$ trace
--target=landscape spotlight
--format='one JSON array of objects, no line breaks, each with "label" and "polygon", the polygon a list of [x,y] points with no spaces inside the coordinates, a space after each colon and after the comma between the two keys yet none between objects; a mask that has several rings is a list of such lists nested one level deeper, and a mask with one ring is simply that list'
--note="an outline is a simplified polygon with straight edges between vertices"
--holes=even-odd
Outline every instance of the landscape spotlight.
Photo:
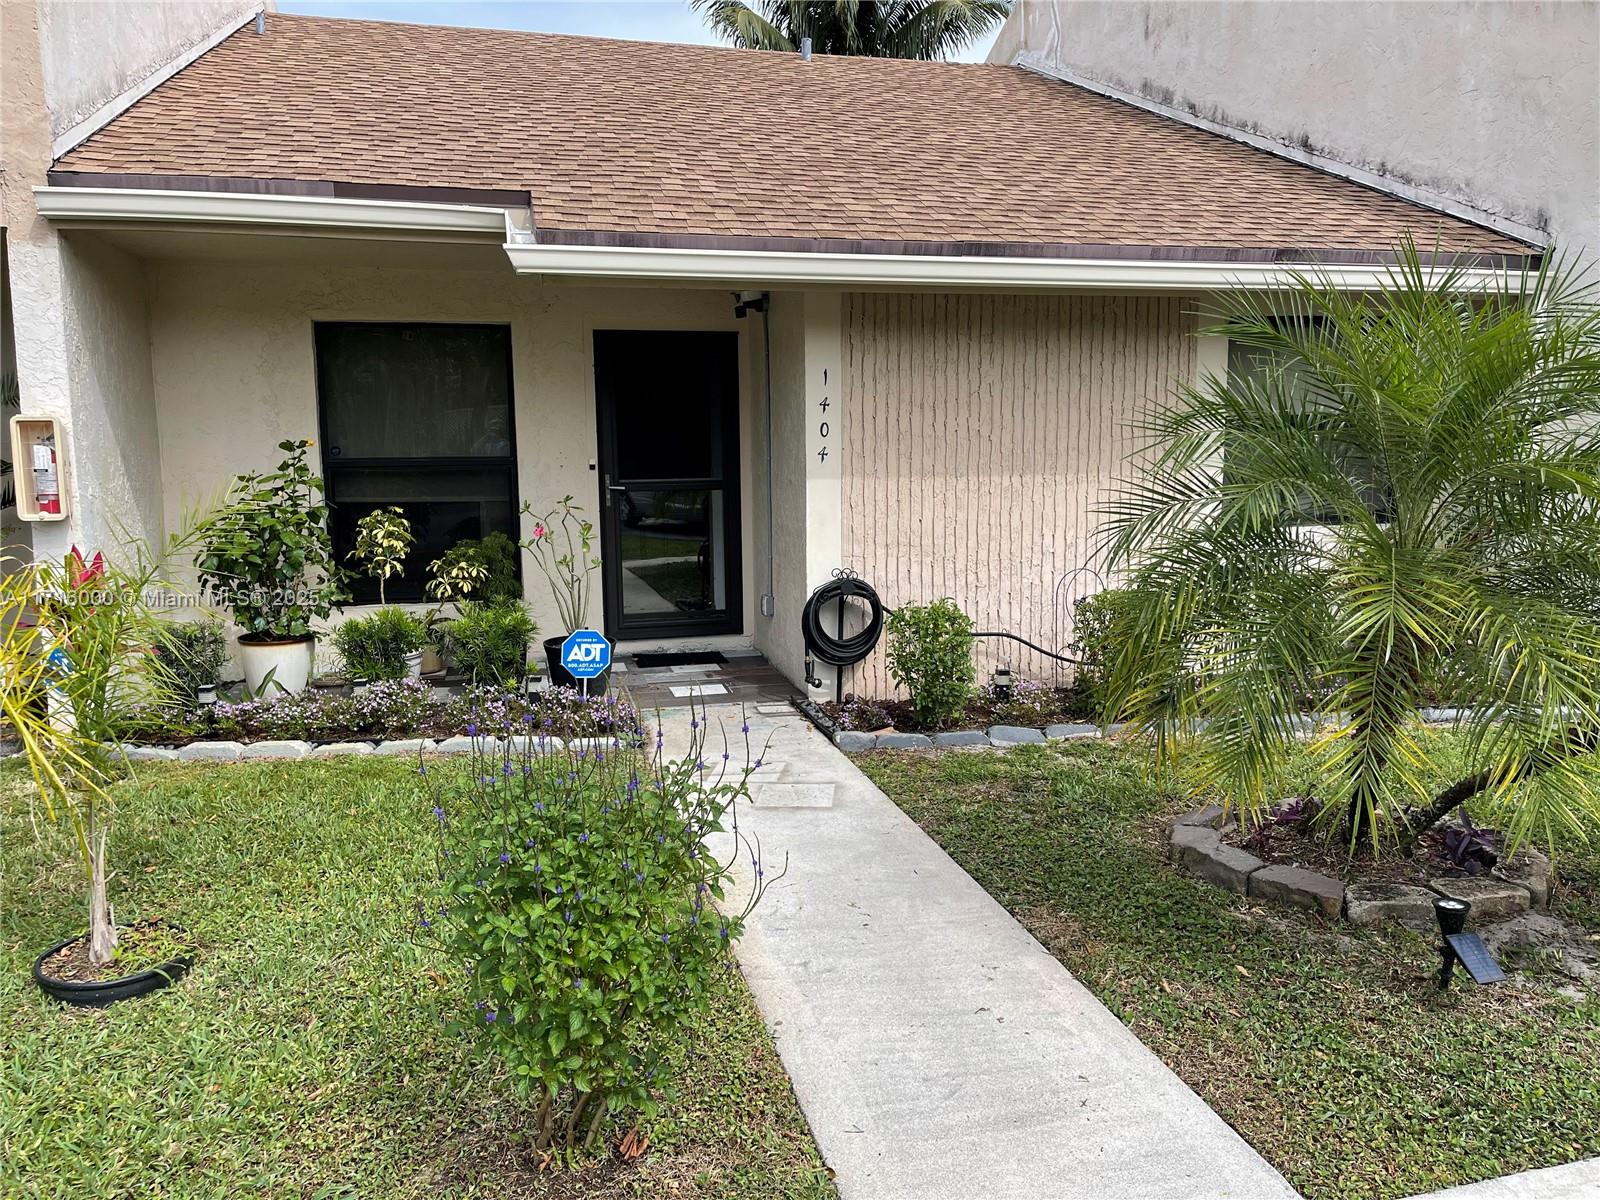
[{"label": "landscape spotlight", "polygon": [[1486,984],[1505,980],[1503,972],[1478,934],[1463,932],[1471,907],[1470,902],[1448,897],[1439,897],[1432,902],[1443,938],[1440,947],[1442,963],[1439,979],[1439,990],[1448,990],[1455,965],[1459,962],[1477,984]]},{"label": "landscape spotlight", "polygon": [[1002,702],[1008,702],[1012,699],[1013,685],[1013,679],[1011,671],[1008,665],[1002,664],[993,671],[991,679],[992,688],[996,699]]}]

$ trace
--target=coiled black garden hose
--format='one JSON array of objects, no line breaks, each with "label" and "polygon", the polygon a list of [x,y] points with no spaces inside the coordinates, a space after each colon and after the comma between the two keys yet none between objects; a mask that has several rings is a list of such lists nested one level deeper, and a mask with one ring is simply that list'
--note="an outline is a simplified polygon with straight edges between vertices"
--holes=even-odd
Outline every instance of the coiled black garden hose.
[{"label": "coiled black garden hose", "polygon": [[[812,591],[803,609],[801,619],[803,639],[808,652],[818,661],[835,667],[851,666],[867,658],[876,646],[882,634],[885,609],[875,589],[865,581],[851,575],[841,574]],[[830,633],[822,627],[823,606],[831,604],[841,604],[850,600],[862,600],[870,612],[866,626],[856,633],[845,637],[842,632],[842,606],[838,622],[838,632]]]}]

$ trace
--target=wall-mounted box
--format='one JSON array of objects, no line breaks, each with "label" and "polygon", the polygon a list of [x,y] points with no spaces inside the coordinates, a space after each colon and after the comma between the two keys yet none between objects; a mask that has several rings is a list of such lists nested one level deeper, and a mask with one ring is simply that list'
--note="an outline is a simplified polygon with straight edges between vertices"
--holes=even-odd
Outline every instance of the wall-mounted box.
[{"label": "wall-mounted box", "polygon": [[68,480],[65,430],[61,422],[53,418],[16,415],[10,419],[11,453],[19,519],[38,522],[66,520],[68,514],[67,489]]}]

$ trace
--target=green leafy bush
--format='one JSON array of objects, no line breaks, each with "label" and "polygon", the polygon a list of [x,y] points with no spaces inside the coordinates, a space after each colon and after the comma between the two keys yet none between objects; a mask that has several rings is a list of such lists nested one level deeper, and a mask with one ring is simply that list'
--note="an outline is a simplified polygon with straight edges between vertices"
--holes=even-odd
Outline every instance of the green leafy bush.
[{"label": "green leafy bush", "polygon": [[1071,647],[1081,661],[1076,675],[1079,687],[1096,712],[1103,706],[1106,682],[1118,653],[1129,637],[1128,618],[1131,602],[1127,592],[1120,589],[1107,589],[1078,600],[1074,607],[1074,640]]},{"label": "green leafy bush", "polygon": [[962,715],[974,691],[975,671],[971,655],[972,621],[953,600],[943,599],[926,606],[901,606],[887,618],[889,670],[896,683],[909,690],[916,719],[926,727],[939,727]]},{"label": "green leafy bush", "polygon": [[454,544],[428,568],[433,577],[427,587],[428,594],[438,600],[474,601],[485,604],[520,603],[523,597],[522,585],[517,576],[518,544],[502,532],[496,531],[479,540],[465,539]]},{"label": "green leafy bush", "polygon": [[453,666],[475,683],[509,683],[524,673],[529,642],[537,628],[524,606],[517,602],[501,601],[495,604],[462,602],[460,615],[444,626],[446,649]]},{"label": "green leafy bush", "polygon": [[427,640],[427,623],[421,618],[397,607],[384,607],[367,617],[348,620],[333,630],[332,639],[350,675],[375,681],[399,679],[408,673],[406,656],[420,650]]},{"label": "green leafy bush", "polygon": [[275,472],[237,476],[222,508],[197,530],[202,547],[194,560],[205,592],[230,609],[247,638],[303,638],[311,635],[313,618],[327,618],[334,604],[344,598],[341,571],[334,560],[327,524],[328,509],[323,499],[323,480],[311,471],[306,461],[307,441],[283,441],[278,448],[286,454]]},{"label": "green leafy bush", "polygon": [[229,661],[228,640],[222,623],[213,617],[196,621],[171,622],[164,625],[155,647],[156,656],[165,670],[166,676],[181,699],[192,700],[201,687],[217,685],[222,670]]},{"label": "green leafy bush", "polygon": [[609,1116],[624,1124],[654,1111],[663,1080],[657,1067],[672,1039],[692,1017],[705,1012],[715,974],[732,967],[728,949],[764,887],[760,859],[731,820],[732,852],[754,860],[754,885],[742,903],[728,903],[729,866],[705,850],[703,839],[722,830],[758,761],[711,777],[703,762],[703,738],[684,758],[668,761],[658,748],[654,760],[614,739],[607,749],[558,748],[536,736],[517,757],[503,759],[481,740],[469,771],[425,768],[434,783],[439,885],[419,899],[419,923],[454,963],[466,963],[468,976],[459,1024],[504,1061],[519,1095],[534,1108],[537,1150],[593,1145]]}]

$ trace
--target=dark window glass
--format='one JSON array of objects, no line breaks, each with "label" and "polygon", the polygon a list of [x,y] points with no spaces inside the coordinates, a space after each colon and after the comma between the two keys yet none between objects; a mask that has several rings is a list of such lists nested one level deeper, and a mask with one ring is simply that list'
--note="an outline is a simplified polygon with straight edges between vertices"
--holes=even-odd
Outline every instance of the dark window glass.
[{"label": "dark window glass", "polygon": [[[347,557],[355,543],[355,524],[375,508],[394,504],[403,510],[417,541],[400,577],[389,580],[384,589],[390,601],[422,601],[427,565],[459,540],[480,538],[496,530],[517,538],[514,441],[509,331],[503,326],[414,324],[319,323],[316,328],[317,373],[324,447],[323,466],[332,517],[330,525],[335,553],[342,565],[360,571]],[[360,574],[350,582],[357,603],[377,601],[377,582]]]}]

